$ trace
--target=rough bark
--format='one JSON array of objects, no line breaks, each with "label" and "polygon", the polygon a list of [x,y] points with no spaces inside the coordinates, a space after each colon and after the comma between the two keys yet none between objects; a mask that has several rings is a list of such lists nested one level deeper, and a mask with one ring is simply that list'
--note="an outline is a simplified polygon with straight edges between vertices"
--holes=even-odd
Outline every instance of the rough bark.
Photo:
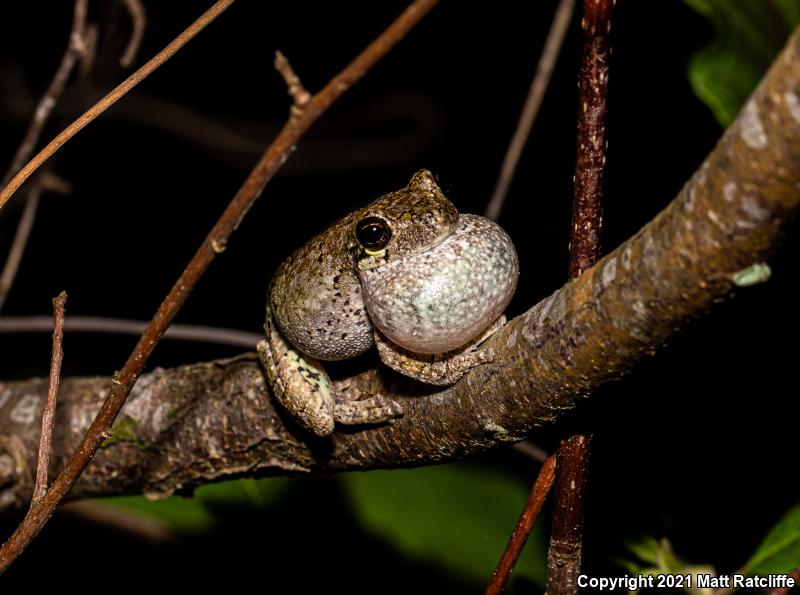
[{"label": "rough bark", "polygon": [[[766,259],[800,204],[800,35],[796,33],[755,94],[703,164],[670,205],[638,233],[590,269],[513,321],[489,340],[500,353],[496,362],[475,368],[453,387],[438,392],[376,367],[352,378],[362,392],[380,392],[401,401],[406,415],[394,425],[336,432],[330,440],[312,440],[276,410],[254,355],[152,372],[141,377],[109,440],[72,491],[72,498],[143,492],[161,496],[208,481],[244,474],[272,474],[420,465],[449,460],[523,438],[535,428],[551,421],[603,384],[621,376],[643,358],[656,352],[672,333],[750,280],[742,271]],[[39,419],[47,381],[39,379],[0,384],[0,479],[0,503],[24,505],[29,501],[36,461]],[[63,381],[50,472],[56,474],[96,411],[111,382],[106,377]]]}]

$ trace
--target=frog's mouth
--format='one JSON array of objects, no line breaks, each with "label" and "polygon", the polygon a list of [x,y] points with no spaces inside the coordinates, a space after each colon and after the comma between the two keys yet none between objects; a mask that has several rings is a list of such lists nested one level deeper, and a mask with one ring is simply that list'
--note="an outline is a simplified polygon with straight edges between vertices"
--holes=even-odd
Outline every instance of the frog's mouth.
[{"label": "frog's mouth", "polygon": [[365,250],[361,253],[367,255],[357,260],[357,268],[364,271],[373,269],[389,262],[388,253],[387,249],[385,248],[377,251]]}]

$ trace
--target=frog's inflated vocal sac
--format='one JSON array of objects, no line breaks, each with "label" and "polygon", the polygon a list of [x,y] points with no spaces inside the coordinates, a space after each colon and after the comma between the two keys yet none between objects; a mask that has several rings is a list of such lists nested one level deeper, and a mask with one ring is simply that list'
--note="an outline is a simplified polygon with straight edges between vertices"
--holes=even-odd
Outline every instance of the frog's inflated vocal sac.
[{"label": "frog's inflated vocal sac", "polygon": [[343,382],[332,382],[318,360],[341,360],[357,356],[376,345],[382,361],[402,374],[436,386],[452,384],[470,368],[493,360],[493,349],[478,349],[478,345],[505,323],[503,312],[513,294],[518,278],[518,258],[511,240],[500,227],[483,217],[459,214],[442,192],[429,171],[422,170],[413,177],[406,188],[385,195],[333,224],[291,255],[278,268],[270,283],[265,329],[267,338],[257,347],[277,399],[302,426],[322,437],[332,433],[336,422],[343,424],[381,423],[403,414],[400,405],[379,395],[363,395]]}]

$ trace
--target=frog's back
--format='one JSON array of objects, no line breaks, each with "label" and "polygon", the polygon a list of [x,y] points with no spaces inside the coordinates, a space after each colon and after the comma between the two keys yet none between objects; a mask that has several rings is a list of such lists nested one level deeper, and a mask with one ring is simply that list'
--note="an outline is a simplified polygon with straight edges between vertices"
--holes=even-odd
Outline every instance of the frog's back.
[{"label": "frog's back", "polygon": [[314,238],[284,261],[276,271],[270,284],[269,297],[274,319],[285,337],[296,347],[309,356],[322,360],[340,360],[354,357],[368,350],[374,345],[372,325],[366,311],[360,283],[354,272],[352,249],[349,230],[353,227],[352,216],[343,219]]}]

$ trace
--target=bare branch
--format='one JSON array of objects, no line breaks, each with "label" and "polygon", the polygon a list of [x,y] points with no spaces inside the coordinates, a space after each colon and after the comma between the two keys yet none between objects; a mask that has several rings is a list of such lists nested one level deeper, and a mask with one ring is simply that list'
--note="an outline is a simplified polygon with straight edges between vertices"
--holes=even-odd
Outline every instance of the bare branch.
[{"label": "bare branch", "polygon": [[[0,312],[4,307],[20,266],[37,214],[43,187],[41,183],[35,183],[26,197],[25,207],[16,229],[14,238],[0,277]],[[48,331],[52,321],[49,317],[42,317],[47,321]]]},{"label": "bare branch", "polygon": [[39,167],[73,136],[96,118],[171,57],[226,9],[232,4],[233,0],[218,0],[215,4],[160,52],[83,114],[50,142],[5,185],[0,193],[0,210],[14,193]]},{"label": "bare branch", "polygon": [[[210,343],[252,349],[262,337],[260,334],[234,329],[198,325],[180,324],[172,324],[165,333],[163,338],[168,339]],[[69,316],[65,322],[65,332],[141,335],[147,326],[147,322],[117,318],[84,316]],[[52,318],[44,316],[2,316],[0,320],[0,333],[49,332],[52,327]]]},{"label": "bare branch", "polygon": [[37,470],[31,506],[39,502],[46,492],[48,483],[48,467],[50,456],[54,423],[63,356],[62,342],[65,307],[67,296],[66,292],[61,292],[57,297],[53,299],[54,315],[53,341],[47,399],[43,410],[40,443],[37,460]]},{"label": "bare branch", "polygon": [[562,442],[557,452],[558,470],[554,495],[554,517],[548,557],[548,576],[547,589],[550,594],[578,593],[577,580],[580,570],[582,546],[583,516],[590,440],[591,436],[575,435]]},{"label": "bare branch", "polygon": [[[70,490],[102,444],[110,435],[110,429],[155,347],[194,287],[217,254],[223,252],[229,237],[275,173],[285,162],[304,133],[319,116],[412,29],[437,2],[433,0],[415,0],[390,26],[310,100],[302,113],[290,119],[256,165],[164,300],[120,372],[113,379],[106,399],[77,448],[42,500],[33,506],[21,524],[0,550],[0,571],[4,571],[28,545],[46,523],[56,506]],[[198,23],[204,19],[203,25],[211,20],[212,8],[177,39],[190,39],[189,31],[198,30]],[[220,2],[215,5],[217,14],[231,2]],[[177,51],[176,39],[168,47]],[[98,105],[108,102],[108,95]],[[167,55],[165,50],[158,55]]]},{"label": "bare branch", "polygon": [[556,469],[556,455],[551,455],[545,461],[540,470],[521,515],[518,520],[509,542],[494,573],[486,590],[486,595],[498,595],[502,593],[511,575],[513,569],[532,530],[553,483]]},{"label": "bare branch", "polygon": [[600,241],[602,222],[602,208],[604,169],[606,161],[607,137],[606,131],[608,82],[609,76],[611,15],[613,7],[613,0],[584,0],[584,9],[582,22],[583,36],[583,54],[580,77],[578,130],[577,137],[577,157],[575,169],[575,183],[572,216],[572,238],[570,248],[569,278],[575,278],[596,262],[600,255]]},{"label": "bare branch", "polygon": [[274,63],[275,68],[283,78],[287,86],[289,93],[293,100],[293,107],[292,105],[293,114],[298,115],[311,99],[311,95],[304,87],[301,81],[291,66],[287,58],[280,51],[276,51]]},{"label": "bare branch", "polygon": [[575,0],[560,0],[557,8],[522,111],[515,131],[506,153],[494,191],[485,211],[485,217],[497,221],[503,207],[520,158],[529,136],[548,86],[570,22],[574,11]]},{"label": "bare branch", "polygon": [[141,0],[123,0],[123,4],[130,18],[132,29],[131,36],[120,60],[120,66],[123,68],[130,68],[134,61],[139,50],[146,26],[146,12]]},{"label": "bare branch", "polygon": [[[45,124],[62,94],[70,74],[76,63],[83,54],[85,46],[83,41],[86,24],[86,19],[88,0],[75,0],[73,15],[73,21],[67,48],[55,73],[45,93],[38,103],[31,121],[23,139],[14,156],[11,163],[0,184],[0,188],[5,188],[8,182],[23,166],[38,142]],[[0,199],[0,208],[5,201]]]},{"label": "bare branch", "polygon": [[[8,169],[4,175],[0,188],[4,187],[26,162],[39,140],[45,125],[63,93],[68,79],[76,63],[86,52],[85,36],[88,0],[75,0],[72,25],[68,45],[46,91],[35,108],[33,117]],[[30,190],[26,201],[26,205],[16,231],[15,236],[0,277],[0,311],[2,310],[15,279],[36,217],[42,188],[38,184]]]}]

